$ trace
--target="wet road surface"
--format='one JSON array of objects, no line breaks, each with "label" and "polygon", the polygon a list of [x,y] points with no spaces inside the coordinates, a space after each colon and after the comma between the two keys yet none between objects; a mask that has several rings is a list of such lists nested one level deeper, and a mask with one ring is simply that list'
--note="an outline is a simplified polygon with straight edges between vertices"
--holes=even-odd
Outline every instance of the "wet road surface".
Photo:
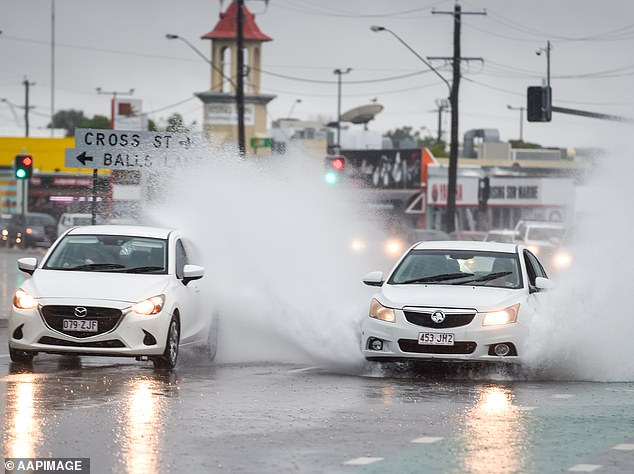
[{"label": "wet road surface", "polygon": [[174,371],[155,371],[149,363],[110,358],[72,358],[41,354],[30,367],[11,365],[6,352],[6,328],[0,332],[0,408],[3,424],[2,450],[5,457],[90,457],[92,472],[245,472],[374,473],[479,472],[634,472],[634,383],[578,383],[515,381],[493,374],[463,377],[408,370],[388,373],[373,369],[364,374],[339,374],[309,367],[273,363],[200,366],[184,357]]}]

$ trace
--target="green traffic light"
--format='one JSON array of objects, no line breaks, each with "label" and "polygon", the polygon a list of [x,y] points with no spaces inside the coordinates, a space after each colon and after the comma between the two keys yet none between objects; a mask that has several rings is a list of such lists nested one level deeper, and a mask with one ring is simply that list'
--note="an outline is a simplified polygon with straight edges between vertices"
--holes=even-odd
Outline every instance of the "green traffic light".
[{"label": "green traffic light", "polygon": [[16,178],[21,179],[27,178],[26,177],[27,173],[26,170],[22,169],[17,169],[15,173]]},{"label": "green traffic light", "polygon": [[324,178],[327,184],[334,184],[337,182],[338,178],[336,173],[331,171],[325,174]]}]

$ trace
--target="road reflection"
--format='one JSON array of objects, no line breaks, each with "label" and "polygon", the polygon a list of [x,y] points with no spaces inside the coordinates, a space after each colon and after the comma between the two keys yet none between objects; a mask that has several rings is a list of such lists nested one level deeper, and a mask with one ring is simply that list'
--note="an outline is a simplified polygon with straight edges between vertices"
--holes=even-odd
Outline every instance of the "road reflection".
[{"label": "road reflection", "polygon": [[42,438],[40,413],[36,409],[36,400],[39,390],[35,375],[28,373],[21,373],[9,376],[7,382],[7,407],[4,428],[4,440],[6,457],[34,457],[38,446]]},{"label": "road reflection", "polygon": [[504,473],[527,472],[526,446],[528,445],[525,415],[513,402],[514,396],[512,389],[498,386],[485,386],[480,389],[479,398],[473,406],[464,413],[462,423],[464,430],[462,436],[464,444],[464,450],[461,456],[461,471],[472,473],[489,473],[493,472]]},{"label": "road reflection", "polygon": [[121,440],[123,459],[128,473],[135,474],[140,473],[159,472],[166,421],[166,402],[162,386],[164,381],[153,377],[140,377],[132,380],[129,385],[125,403],[126,407],[123,415],[122,426],[124,426],[124,433]]}]

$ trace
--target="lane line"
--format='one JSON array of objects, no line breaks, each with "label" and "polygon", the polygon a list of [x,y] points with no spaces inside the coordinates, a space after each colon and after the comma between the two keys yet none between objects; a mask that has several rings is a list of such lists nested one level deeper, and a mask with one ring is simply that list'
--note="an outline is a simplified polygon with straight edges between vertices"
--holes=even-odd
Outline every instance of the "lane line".
[{"label": "lane line", "polygon": [[601,465],[582,464],[578,464],[568,469],[568,471],[575,472],[592,472],[602,467]]},{"label": "lane line", "polygon": [[634,444],[620,444],[615,446],[611,449],[618,450],[634,450]]},{"label": "lane line", "polygon": [[538,407],[534,406],[520,406],[518,407],[519,411],[531,411],[536,409]]},{"label": "lane line", "polygon": [[410,441],[413,443],[429,444],[445,439],[441,437],[421,437]]},{"label": "lane line", "polygon": [[555,394],[551,396],[553,397],[551,398],[558,399],[570,399],[575,397],[575,395],[573,394]]},{"label": "lane line", "polygon": [[385,458],[377,457],[360,457],[345,462],[344,465],[366,465],[374,463],[380,461],[381,461]]}]

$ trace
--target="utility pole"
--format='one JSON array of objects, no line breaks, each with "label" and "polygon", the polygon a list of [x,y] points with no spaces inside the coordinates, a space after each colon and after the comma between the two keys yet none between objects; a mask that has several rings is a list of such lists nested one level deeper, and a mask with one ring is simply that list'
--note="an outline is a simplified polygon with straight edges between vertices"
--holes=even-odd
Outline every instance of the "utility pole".
[{"label": "utility pole", "polygon": [[337,128],[336,147],[337,149],[335,153],[339,155],[341,147],[340,141],[341,117],[341,98],[342,76],[344,74],[351,73],[351,68],[347,68],[344,70],[340,69],[336,69],[332,72],[338,76],[338,91],[337,95],[338,99],[337,106]]},{"label": "utility pole", "polygon": [[236,18],[237,26],[237,76],[236,101],[238,128],[238,140],[239,156],[244,157],[246,153],[244,114],[244,26],[244,0],[236,0],[237,6],[237,14]]},{"label": "utility pole", "polygon": [[461,23],[463,14],[476,15],[486,15],[486,12],[462,12],[461,6],[456,2],[453,12],[439,11],[431,11],[435,14],[448,14],[453,16],[454,23],[452,68],[453,72],[452,85],[450,97],[451,117],[451,135],[449,165],[448,180],[448,189],[446,215],[446,229],[448,233],[455,230],[456,199],[457,177],[458,153],[459,140],[458,136],[459,120],[459,92],[461,72],[461,60],[476,60],[481,58],[461,58]]},{"label": "utility pole", "polygon": [[26,76],[22,84],[25,86],[25,107],[24,105],[25,113],[25,137],[29,137],[29,111],[31,107],[29,105],[29,87],[35,85],[35,82],[29,82]]}]

